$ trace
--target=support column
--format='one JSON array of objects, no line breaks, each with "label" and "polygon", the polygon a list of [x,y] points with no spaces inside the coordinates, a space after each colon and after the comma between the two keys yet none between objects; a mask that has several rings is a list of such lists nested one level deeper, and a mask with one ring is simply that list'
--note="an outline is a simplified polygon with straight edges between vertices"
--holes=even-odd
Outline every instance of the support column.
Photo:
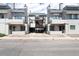
[{"label": "support column", "polygon": [[29,32],[29,25],[27,24],[25,24],[25,34],[28,34]]},{"label": "support column", "polygon": [[9,28],[9,24],[6,23],[5,28],[5,34],[8,35],[10,34]]},{"label": "support column", "polygon": [[69,27],[67,23],[65,25],[65,33],[67,34],[69,31]]},{"label": "support column", "polygon": [[50,24],[48,24],[47,27],[47,34],[50,34]]}]

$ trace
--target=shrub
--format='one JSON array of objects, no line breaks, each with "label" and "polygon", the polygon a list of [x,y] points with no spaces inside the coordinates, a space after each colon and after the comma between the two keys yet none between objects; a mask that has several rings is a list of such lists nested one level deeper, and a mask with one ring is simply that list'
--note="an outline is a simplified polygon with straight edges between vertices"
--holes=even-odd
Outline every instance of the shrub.
[{"label": "shrub", "polygon": [[0,33],[0,37],[7,36],[4,34]]}]

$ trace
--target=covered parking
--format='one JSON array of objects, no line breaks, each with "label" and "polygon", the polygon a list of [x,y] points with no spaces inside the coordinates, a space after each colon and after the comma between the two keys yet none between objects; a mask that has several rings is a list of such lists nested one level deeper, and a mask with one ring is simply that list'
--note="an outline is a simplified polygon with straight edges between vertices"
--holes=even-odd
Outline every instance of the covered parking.
[{"label": "covered parking", "polygon": [[65,24],[51,24],[50,27],[50,33],[55,34],[59,34],[62,33],[60,34],[65,33]]},{"label": "covered parking", "polygon": [[21,24],[9,24],[9,34],[25,34],[25,26]]}]

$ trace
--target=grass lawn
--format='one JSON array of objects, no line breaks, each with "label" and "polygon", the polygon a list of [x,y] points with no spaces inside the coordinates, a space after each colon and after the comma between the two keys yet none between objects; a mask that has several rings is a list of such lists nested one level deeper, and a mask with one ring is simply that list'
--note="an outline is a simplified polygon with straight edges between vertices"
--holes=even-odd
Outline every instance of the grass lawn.
[{"label": "grass lawn", "polygon": [[0,37],[7,36],[4,34],[0,33]]}]

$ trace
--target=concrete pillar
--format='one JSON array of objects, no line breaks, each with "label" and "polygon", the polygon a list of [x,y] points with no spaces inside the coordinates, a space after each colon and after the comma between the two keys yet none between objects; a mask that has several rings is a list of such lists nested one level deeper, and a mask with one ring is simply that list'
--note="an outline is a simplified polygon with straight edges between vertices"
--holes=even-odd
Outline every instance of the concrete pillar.
[{"label": "concrete pillar", "polygon": [[14,20],[15,19],[14,15],[12,19]]},{"label": "concrete pillar", "polygon": [[47,27],[47,33],[50,34],[50,24],[48,24]]},{"label": "concrete pillar", "polygon": [[9,28],[9,24],[6,23],[5,28],[5,34],[8,35],[10,34]]},{"label": "concrete pillar", "polygon": [[25,24],[25,34],[28,34],[29,32],[29,25],[27,24]]},{"label": "concrete pillar", "polygon": [[46,16],[45,23],[46,24],[48,24],[48,18]]},{"label": "concrete pillar", "polygon": [[68,24],[65,24],[65,33],[69,32],[68,31]]}]

